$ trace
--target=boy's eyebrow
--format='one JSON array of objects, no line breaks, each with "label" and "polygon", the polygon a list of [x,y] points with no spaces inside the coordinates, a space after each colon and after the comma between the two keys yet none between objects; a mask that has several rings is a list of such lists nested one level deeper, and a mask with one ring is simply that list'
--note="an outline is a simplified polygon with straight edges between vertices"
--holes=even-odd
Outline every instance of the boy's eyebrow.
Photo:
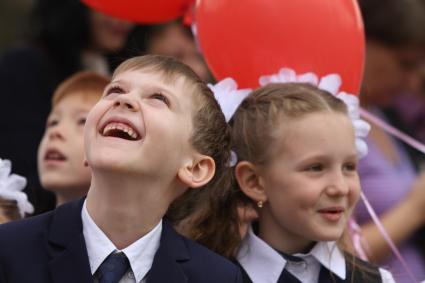
[{"label": "boy's eyebrow", "polygon": [[[178,99],[178,96],[170,89],[166,87],[165,87],[161,84],[153,84],[151,85],[141,85],[137,86],[140,87],[146,91],[151,92],[160,92],[167,95],[171,97],[173,103],[176,108],[181,109],[181,105]],[[129,83],[123,80],[115,80],[111,82],[105,87],[105,91],[110,87],[115,85],[119,85],[124,87],[124,88],[128,87]]]}]

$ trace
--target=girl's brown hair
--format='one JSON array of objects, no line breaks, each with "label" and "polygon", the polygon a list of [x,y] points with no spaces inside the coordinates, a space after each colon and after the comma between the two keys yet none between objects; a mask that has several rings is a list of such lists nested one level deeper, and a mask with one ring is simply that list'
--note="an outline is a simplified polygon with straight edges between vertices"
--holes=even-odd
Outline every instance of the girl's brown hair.
[{"label": "girl's brown hair", "polygon": [[[347,114],[347,109],[344,103],[329,93],[309,84],[297,83],[276,83],[262,87],[253,92],[242,102],[230,123],[232,127],[232,148],[238,157],[238,161],[248,161],[254,164],[263,165],[272,159],[273,152],[273,145],[275,141],[275,132],[281,122],[286,122],[312,113],[328,111]],[[237,211],[238,206],[253,204],[251,200],[241,192],[234,176],[233,169],[228,167],[215,184],[217,188],[211,188],[208,198],[204,195],[202,199],[196,199],[199,203],[197,209],[185,222],[181,229],[185,235],[197,241],[218,253],[230,259],[235,259],[241,240],[239,232],[239,219]]]}]

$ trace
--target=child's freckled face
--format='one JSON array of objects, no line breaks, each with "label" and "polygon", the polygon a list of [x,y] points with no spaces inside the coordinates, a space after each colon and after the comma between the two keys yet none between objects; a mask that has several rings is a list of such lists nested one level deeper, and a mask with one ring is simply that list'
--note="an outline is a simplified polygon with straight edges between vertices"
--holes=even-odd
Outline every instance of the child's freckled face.
[{"label": "child's freckled face", "polygon": [[48,118],[45,132],[39,147],[38,154],[38,167],[40,179],[44,188],[55,190],[62,188],[88,189],[90,183],[91,175],[89,168],[84,166],[84,148],[83,143],[84,139],[83,132],[84,126],[88,113],[97,100],[97,95],[93,96],[84,94],[70,94],[59,101]]},{"label": "child's freckled face", "polygon": [[327,241],[336,240],[340,238],[346,226],[347,221],[359,196],[360,188],[356,165],[357,161],[353,127],[350,120],[341,114],[327,113],[314,113],[298,119],[288,121],[279,128],[278,133],[285,133],[277,137],[276,146],[280,150],[264,169],[263,178],[266,194],[268,199],[261,211],[261,217],[264,225],[264,231],[275,231],[270,234],[279,235],[284,239],[293,240],[298,243],[304,240],[307,245],[312,241]]},{"label": "child's freckled face", "polygon": [[105,90],[104,95],[89,114],[85,130],[85,146],[87,159],[92,169],[111,170],[144,175],[157,178],[166,174],[174,176],[191,149],[190,140],[192,131],[193,99],[183,78],[179,78],[169,83],[160,75],[152,71],[134,70],[129,70],[117,75]]}]

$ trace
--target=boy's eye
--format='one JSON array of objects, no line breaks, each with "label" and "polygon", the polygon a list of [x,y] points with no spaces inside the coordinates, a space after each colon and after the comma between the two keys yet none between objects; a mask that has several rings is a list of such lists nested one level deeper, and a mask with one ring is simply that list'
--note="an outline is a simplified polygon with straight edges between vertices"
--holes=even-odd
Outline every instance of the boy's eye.
[{"label": "boy's eye", "polygon": [[83,118],[80,118],[77,120],[77,124],[80,125],[84,126],[86,122],[86,117],[81,117]]},{"label": "boy's eye", "polygon": [[154,93],[155,94],[151,95],[151,98],[162,101],[162,102],[168,106],[170,105],[169,102],[169,101],[167,97],[160,93]]},{"label": "boy's eye", "polygon": [[56,126],[59,122],[58,120],[55,120],[51,119],[53,120],[48,120],[46,126],[48,128]]},{"label": "boy's eye", "polygon": [[105,95],[116,94],[120,94],[124,93],[124,91],[121,87],[114,85],[116,86],[110,86],[107,90],[105,94]]}]

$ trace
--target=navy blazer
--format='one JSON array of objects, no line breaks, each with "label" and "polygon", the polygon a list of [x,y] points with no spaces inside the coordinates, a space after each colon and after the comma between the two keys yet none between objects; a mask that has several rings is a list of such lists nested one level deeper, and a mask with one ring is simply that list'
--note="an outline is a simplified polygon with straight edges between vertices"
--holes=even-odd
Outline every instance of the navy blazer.
[{"label": "navy blazer", "polygon": [[[93,282],[93,277],[90,272],[89,261],[82,229],[81,211],[83,200],[69,203],[59,207],[53,211],[27,219],[0,225],[0,283],[47,283],[51,282],[60,283],[76,283]],[[242,283],[240,271],[234,264],[203,247],[177,234],[167,222],[163,220],[163,228],[158,251],[155,255],[152,267],[148,274],[147,283],[193,283],[197,282],[214,283]]]}]

